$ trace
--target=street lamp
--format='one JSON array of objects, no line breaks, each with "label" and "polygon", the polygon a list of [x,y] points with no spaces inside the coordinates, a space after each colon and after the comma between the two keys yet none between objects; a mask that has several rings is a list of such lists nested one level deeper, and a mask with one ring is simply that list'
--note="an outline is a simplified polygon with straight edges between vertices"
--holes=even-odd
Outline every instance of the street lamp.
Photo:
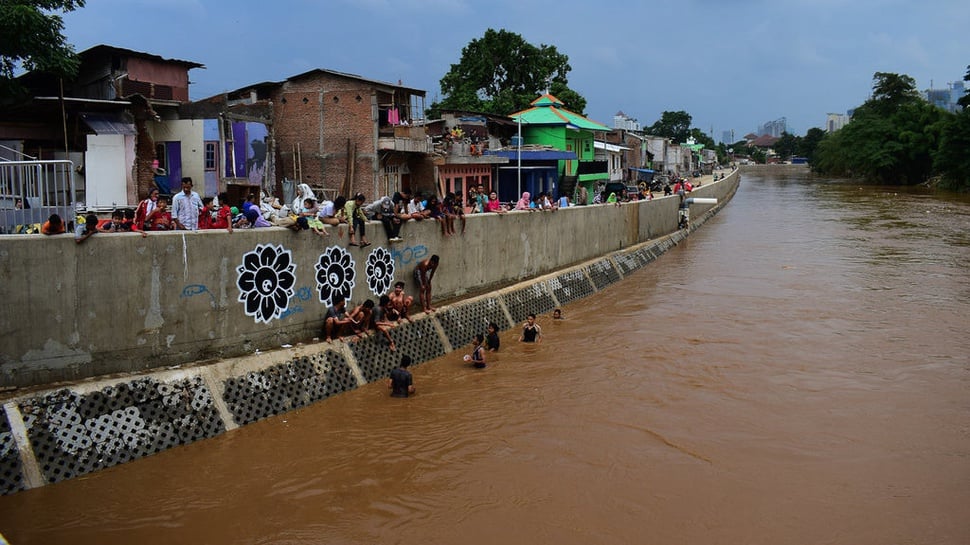
[{"label": "street lamp", "polygon": [[521,129],[522,131],[522,125],[521,114],[517,118],[518,123],[517,146],[517,179],[518,191],[515,195],[522,195],[521,165],[521,158],[522,136]]}]

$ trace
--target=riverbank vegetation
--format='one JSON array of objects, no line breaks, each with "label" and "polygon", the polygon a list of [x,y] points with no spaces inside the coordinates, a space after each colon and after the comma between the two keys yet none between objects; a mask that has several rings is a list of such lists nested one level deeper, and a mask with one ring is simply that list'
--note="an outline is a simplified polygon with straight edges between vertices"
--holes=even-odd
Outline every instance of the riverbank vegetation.
[{"label": "riverbank vegetation", "polygon": [[[924,101],[916,89],[915,80],[907,75],[877,72],[874,76],[872,97],[854,111],[851,121],[838,131],[825,134],[815,142],[802,143],[802,153],[808,157],[813,171],[832,176],[857,177],[876,183],[891,185],[931,184],[938,187],[966,191],[970,188],[970,94],[960,100],[961,111],[952,113]],[[970,81],[969,67],[964,81]],[[807,134],[806,139],[819,136]]]}]

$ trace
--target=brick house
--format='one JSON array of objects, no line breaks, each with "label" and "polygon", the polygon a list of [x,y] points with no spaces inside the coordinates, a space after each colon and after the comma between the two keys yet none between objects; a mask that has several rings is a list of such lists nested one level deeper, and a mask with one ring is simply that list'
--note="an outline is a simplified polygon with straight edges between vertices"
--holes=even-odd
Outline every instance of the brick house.
[{"label": "brick house", "polygon": [[431,159],[432,145],[423,120],[425,91],[330,70],[316,69],[276,82],[258,83],[200,101],[227,111],[244,106],[262,106],[267,109],[270,125],[267,146],[272,152],[273,175],[278,182],[274,193],[288,199],[293,183],[307,183],[320,195],[330,198],[362,192],[370,200],[405,188],[415,190],[433,190],[436,186],[434,165]]}]

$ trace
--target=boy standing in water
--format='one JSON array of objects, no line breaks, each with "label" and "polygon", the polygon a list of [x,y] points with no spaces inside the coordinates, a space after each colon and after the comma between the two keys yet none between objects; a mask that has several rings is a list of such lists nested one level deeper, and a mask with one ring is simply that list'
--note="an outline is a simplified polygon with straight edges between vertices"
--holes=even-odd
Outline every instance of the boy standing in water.
[{"label": "boy standing in water", "polygon": [[415,387],[413,384],[412,374],[407,370],[411,363],[411,359],[408,355],[403,355],[398,368],[393,369],[387,382],[388,387],[391,391],[391,397],[397,397],[406,398],[410,395],[415,393]]}]

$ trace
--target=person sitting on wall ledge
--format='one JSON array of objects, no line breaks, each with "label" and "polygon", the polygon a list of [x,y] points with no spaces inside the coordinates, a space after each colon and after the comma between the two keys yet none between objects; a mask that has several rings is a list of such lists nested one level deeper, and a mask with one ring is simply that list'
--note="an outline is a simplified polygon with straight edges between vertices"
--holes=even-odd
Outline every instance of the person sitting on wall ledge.
[{"label": "person sitting on wall ledge", "polygon": [[461,234],[465,234],[466,224],[466,220],[464,214],[464,208],[461,204],[463,199],[460,192],[456,193],[448,193],[442,203],[442,207],[444,212],[451,220],[452,233],[454,234],[455,230],[454,223],[455,219],[460,220],[461,226]]},{"label": "person sitting on wall ledge", "polygon": [[173,229],[171,214],[168,209],[168,199],[164,197],[159,197],[156,202],[154,208],[144,221],[144,231],[168,231]]},{"label": "person sitting on wall ledge", "polygon": [[490,212],[502,214],[506,213],[506,209],[502,205],[498,198],[497,192],[492,191],[489,196],[485,209],[486,212]]},{"label": "person sitting on wall ledge", "polygon": [[353,324],[351,318],[347,315],[345,307],[346,305],[345,300],[339,296],[327,310],[326,316],[324,322],[324,338],[326,342],[331,342],[334,338],[338,338],[341,330],[342,326]]},{"label": "person sitting on wall ledge", "polygon": [[404,292],[404,281],[399,281],[395,283],[393,292],[389,295],[390,301],[389,312],[387,315],[387,319],[392,322],[396,322],[400,320],[406,320],[410,323],[409,309],[413,302],[413,298]]},{"label": "person sitting on wall ledge", "polygon": [[75,242],[79,245],[98,232],[98,217],[94,214],[87,214],[85,218],[85,223],[78,225],[75,231]]},{"label": "person sitting on wall ledge", "polygon": [[431,212],[425,209],[420,193],[415,193],[408,204],[402,217],[403,220],[412,219],[419,221],[430,217]]},{"label": "person sitting on wall ledge", "polygon": [[[391,306],[389,295],[384,294],[380,298],[379,303],[373,312],[371,319],[371,327],[385,336],[389,344],[389,348],[392,352],[396,350],[396,346],[389,332],[390,329],[397,325],[397,313]],[[393,315],[394,320],[390,320]]]},{"label": "person sitting on wall ledge", "polygon": [[[352,200],[348,200],[344,208],[347,219],[350,226],[349,233],[349,246],[357,246],[363,248],[372,244],[367,240],[365,232],[367,219],[363,207],[365,200],[365,196],[361,193],[357,193]],[[355,242],[355,236],[359,235],[359,243]]]},{"label": "person sitting on wall ledge", "polygon": [[52,214],[46,222],[41,226],[41,234],[50,235],[62,234],[66,232],[64,222],[58,214]]},{"label": "person sitting on wall ledge", "polygon": [[358,305],[347,314],[350,321],[350,328],[357,339],[361,339],[371,326],[374,309],[374,302],[370,299],[366,299],[362,304]]}]

